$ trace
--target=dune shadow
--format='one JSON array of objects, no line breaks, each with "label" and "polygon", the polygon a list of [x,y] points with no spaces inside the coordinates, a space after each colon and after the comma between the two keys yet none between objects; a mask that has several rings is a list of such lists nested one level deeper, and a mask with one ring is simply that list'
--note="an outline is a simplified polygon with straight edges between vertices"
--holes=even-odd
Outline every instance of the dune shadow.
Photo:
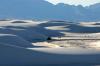
[{"label": "dune shadow", "polygon": [[100,23],[94,23],[96,24],[92,24],[95,25],[100,25]]},{"label": "dune shadow", "polygon": [[100,29],[99,31],[100,27],[88,27],[75,24],[71,24],[65,28],[69,28],[71,30],[67,30],[68,32],[77,33],[96,33],[100,32]]},{"label": "dune shadow", "polygon": [[[100,54],[60,54],[45,52],[38,51],[32,50],[28,51],[30,50],[21,49],[11,48],[8,50],[7,50],[8,48],[4,46],[4,48],[2,48],[2,50],[6,48],[7,48],[5,51],[5,53],[4,51],[0,57],[2,59],[7,61],[5,62],[4,62],[1,60],[0,60],[2,64],[6,65],[8,65],[4,63],[8,62],[6,63],[11,63],[15,65],[13,66],[43,66],[41,65],[46,66],[51,66],[49,65],[54,66],[54,65],[57,66],[55,65],[60,66],[67,66],[65,65],[72,66],[89,66],[100,65],[100,60],[99,62],[100,56]],[[18,54],[17,58],[16,55],[16,54]],[[20,64],[16,64],[18,63],[20,62]],[[12,52],[9,51],[13,50],[12,51]],[[11,59],[10,61],[8,60]],[[13,58],[12,56],[13,54]],[[7,52],[8,51],[10,52]]]},{"label": "dune shadow", "polygon": [[24,21],[13,21],[15,22],[11,22],[14,23],[28,23]]}]

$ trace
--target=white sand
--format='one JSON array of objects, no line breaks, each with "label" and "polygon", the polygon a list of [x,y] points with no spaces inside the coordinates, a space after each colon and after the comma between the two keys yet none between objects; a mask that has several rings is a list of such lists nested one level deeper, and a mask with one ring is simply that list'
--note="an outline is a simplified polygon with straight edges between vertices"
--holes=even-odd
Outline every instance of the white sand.
[{"label": "white sand", "polygon": [[[73,45],[71,45],[69,40],[69,44],[67,44],[65,39],[67,38],[68,39],[71,38],[69,39],[76,38],[74,39],[81,38],[87,38],[87,34],[75,33],[68,32],[65,30],[70,30],[68,27],[67,23],[66,23],[60,24],[62,23],[51,24],[45,21],[41,22],[40,21],[24,20],[11,20],[7,21],[0,21],[0,66],[11,66],[11,65],[15,66],[15,65],[19,66],[38,64],[58,64],[75,63],[90,63],[90,64],[94,63],[95,64],[99,63],[100,65],[100,49],[96,49],[100,47],[100,41],[86,41],[86,42],[90,47],[93,46],[95,47],[91,48],[83,48],[77,45],[75,47],[75,44]],[[89,34],[88,32],[88,38],[100,38],[100,33],[93,33]],[[49,36],[53,36],[52,38],[56,40],[54,41],[45,42],[48,37]],[[85,42],[85,41],[71,41],[72,44],[75,43],[82,43],[83,46]],[[56,36],[60,33],[63,36],[58,37]],[[65,43],[67,47],[61,46],[64,45],[65,45]],[[68,38],[68,36],[73,36],[71,37]],[[65,41],[58,41],[60,40],[64,40]],[[91,24],[95,24],[93,23],[88,23]],[[87,25],[86,23],[85,26]],[[66,24],[66,26],[64,25]]]},{"label": "white sand", "polygon": [[95,25],[96,23],[100,23],[100,22],[81,22],[79,25],[87,27],[100,27],[100,25]]}]

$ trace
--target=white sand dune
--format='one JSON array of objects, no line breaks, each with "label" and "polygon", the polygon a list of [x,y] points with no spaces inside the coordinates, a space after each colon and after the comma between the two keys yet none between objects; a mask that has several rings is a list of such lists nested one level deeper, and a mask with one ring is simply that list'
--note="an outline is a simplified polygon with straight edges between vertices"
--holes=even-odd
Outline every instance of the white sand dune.
[{"label": "white sand dune", "polygon": [[35,46],[39,46],[45,48],[43,47],[48,48],[63,48],[58,45],[46,42],[38,42],[36,43],[31,43]]},{"label": "white sand dune", "polygon": [[[47,37],[44,35],[40,33],[42,31],[43,32],[41,29],[42,28],[38,26],[37,28],[37,23],[36,22],[28,21],[29,22],[25,21],[21,21],[17,20],[19,21],[14,20],[16,21],[13,20],[11,21],[0,21],[0,25],[1,29],[0,28],[0,33],[8,34],[12,34],[17,35],[25,39],[26,40],[31,41],[35,39],[40,39],[45,40]],[[40,29],[39,31],[36,30]],[[22,24],[22,22],[23,22],[23,23]]]},{"label": "white sand dune", "polygon": [[[97,45],[93,48],[89,48],[73,47],[66,47],[68,48],[62,47],[58,44],[66,44],[65,40],[63,39],[76,38],[81,38],[83,39],[88,37],[88,39],[91,38],[96,38],[98,39],[100,35],[99,28],[100,27],[93,29],[97,29],[96,33],[91,33],[93,30],[89,30],[90,28],[87,31],[89,32],[90,31],[90,33],[85,33],[85,34],[82,33],[82,29],[89,28],[85,26],[86,27],[81,26],[81,24],[73,23],[57,22],[50,22],[46,21],[40,22],[41,21],[23,20],[11,20],[7,21],[0,21],[0,66],[32,66],[35,64],[65,64],[69,63],[78,64],[98,64],[100,65],[100,49],[97,49],[100,43],[99,41],[90,41],[86,43],[88,44],[90,45],[88,46]],[[46,41],[48,37],[51,37],[55,40],[50,41]],[[82,41],[79,43],[84,42],[81,44],[84,44],[86,42]],[[77,42],[73,41],[73,42],[78,43],[78,40]],[[93,24],[91,23],[90,23],[88,24]],[[92,27],[94,27],[93,25]],[[62,41],[59,41],[60,40]],[[54,44],[55,43],[57,44]]]},{"label": "white sand dune", "polygon": [[48,29],[55,30],[70,30],[67,28],[63,28],[66,26],[53,26],[49,27],[45,27]]},{"label": "white sand dune", "polygon": [[63,49],[65,48],[61,49],[59,49],[53,48],[55,49],[47,48],[48,49],[44,48],[38,48],[30,49],[30,50],[18,47],[11,46],[6,44],[1,44],[0,42],[0,65],[4,65],[9,66],[13,65],[16,66],[22,66],[26,65],[25,66],[29,65],[40,64],[60,64],[75,63],[84,63],[82,64],[87,63],[94,64],[98,64],[100,60],[100,54],[99,54],[100,52],[93,49],[87,49],[89,50],[76,48],[70,49],[65,49],[67,48]]},{"label": "white sand dune", "polygon": [[81,26],[92,27],[100,27],[100,25],[97,24],[100,24],[100,22],[81,22],[80,24]]}]

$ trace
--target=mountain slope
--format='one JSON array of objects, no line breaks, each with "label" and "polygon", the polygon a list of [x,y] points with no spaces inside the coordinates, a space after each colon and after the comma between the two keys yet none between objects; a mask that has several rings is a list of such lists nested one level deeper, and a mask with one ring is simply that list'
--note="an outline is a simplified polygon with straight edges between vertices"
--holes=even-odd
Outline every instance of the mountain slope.
[{"label": "mountain slope", "polygon": [[54,5],[44,0],[9,0],[11,1],[7,0],[0,0],[0,18],[13,18],[28,19],[41,19],[45,20],[46,19],[53,20],[58,19],[56,20],[61,20],[76,21],[100,21],[100,14],[99,16],[100,11],[99,6],[100,8],[100,4],[91,5],[90,7],[84,7],[80,5],[79,6],[69,5],[61,3],[60,3],[56,5]]}]

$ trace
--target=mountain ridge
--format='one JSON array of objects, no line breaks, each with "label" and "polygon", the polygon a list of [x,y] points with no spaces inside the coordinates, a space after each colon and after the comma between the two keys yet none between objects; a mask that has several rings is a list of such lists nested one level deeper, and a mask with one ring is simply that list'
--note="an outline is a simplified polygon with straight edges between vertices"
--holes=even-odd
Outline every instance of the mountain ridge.
[{"label": "mountain ridge", "polygon": [[100,21],[100,17],[99,12],[100,14],[100,8],[99,10],[100,5],[99,5],[100,3],[96,4],[86,7],[84,7],[80,5],[77,6],[71,5],[60,3],[56,5],[54,5],[46,1],[42,0],[9,0],[11,1],[7,0],[1,0],[0,3],[0,16],[1,20],[3,18],[11,18],[26,19],[34,19],[49,20],[60,20],[75,21]]}]

